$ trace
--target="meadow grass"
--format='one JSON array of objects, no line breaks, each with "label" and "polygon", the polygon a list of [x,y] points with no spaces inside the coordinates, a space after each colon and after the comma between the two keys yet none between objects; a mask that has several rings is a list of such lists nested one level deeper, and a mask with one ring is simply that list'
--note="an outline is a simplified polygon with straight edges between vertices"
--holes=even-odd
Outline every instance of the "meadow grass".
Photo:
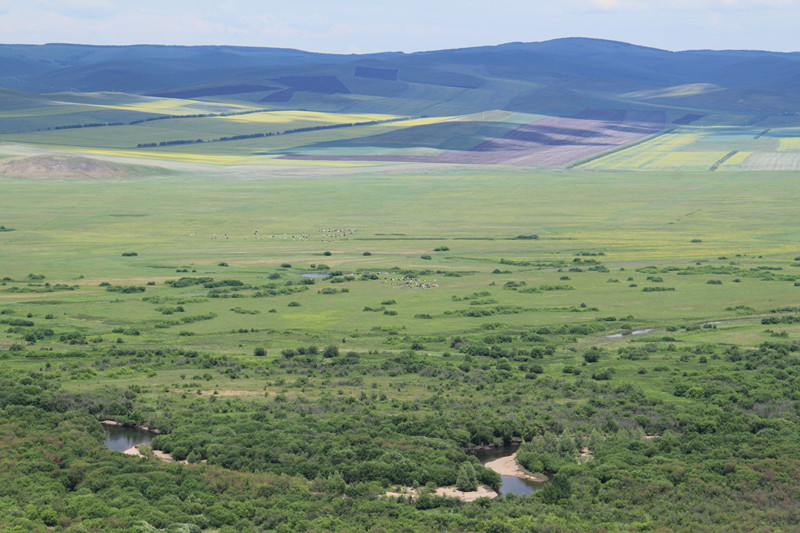
[{"label": "meadow grass", "polygon": [[[685,169],[706,169],[728,153],[727,147],[767,149],[777,141],[753,139],[760,131],[686,127],[580,165],[576,171],[547,171],[522,168],[343,162],[288,163],[273,158],[285,151],[326,149],[324,143],[396,132],[401,137],[419,126],[461,121],[497,120],[510,125],[534,120],[535,116],[497,112],[453,118],[433,117],[220,143],[130,149],[157,136],[208,136],[395,118],[391,115],[322,113],[285,110],[230,116],[157,121],[140,125],[38,132],[2,138],[30,143],[3,148],[11,156],[60,151],[165,166],[172,174],[114,180],[0,181],[0,224],[15,230],[1,233],[0,310],[54,330],[54,336],[34,344],[69,350],[68,334],[97,347],[175,347],[250,359],[255,347],[266,347],[271,361],[287,348],[335,344],[376,364],[418,342],[427,357],[442,358],[458,335],[476,339],[495,331],[516,335],[536,328],[594,324],[590,333],[571,335],[543,365],[549,376],[581,361],[577,350],[596,345],[611,349],[650,340],[663,348],[665,337],[686,346],[721,341],[753,346],[783,332],[796,337],[797,326],[766,327],[760,321],[774,308],[797,305],[800,295],[798,262],[800,230],[792,223],[800,191],[792,173],[726,172],[778,153],[738,151],[714,172],[690,172]],[[146,113],[200,111],[212,103],[156,99],[128,100],[101,94],[80,105]],[[655,394],[669,395],[671,372],[637,372],[675,363],[664,349],[647,361],[615,363],[621,381],[651,383]],[[149,370],[143,367],[128,374],[103,370],[92,383],[136,384],[143,380],[173,389],[179,369]],[[200,285],[174,289],[165,282],[185,276],[241,281],[244,290],[217,293]],[[248,378],[231,384],[216,373],[212,384],[249,395],[265,389],[263,382]],[[342,284],[319,278],[310,286],[302,274],[321,270],[353,276]],[[0,338],[2,348],[25,341],[10,330]],[[144,292],[108,292],[105,285],[144,288]],[[653,330],[640,336],[607,337],[636,329]],[[65,385],[76,390],[85,384],[79,376]],[[422,389],[410,384],[402,393],[412,397]],[[286,393],[284,385],[268,385],[268,391]],[[717,321],[716,329],[699,327]]]},{"label": "meadow grass", "polygon": [[[752,175],[744,173],[664,174],[645,181],[628,174],[541,173],[432,169],[428,175],[373,176],[371,171],[320,179],[296,178],[285,168],[268,178],[231,179],[219,174],[117,181],[50,181],[46,189],[34,182],[15,180],[0,181],[0,223],[16,230],[0,234],[6,253],[0,262],[0,276],[9,278],[0,289],[0,307],[64,333],[76,332],[111,343],[122,337],[126,345],[170,345],[246,356],[259,344],[273,350],[308,344],[342,343],[346,349],[396,351],[419,337],[427,350],[446,351],[450,336],[480,332],[483,324],[497,323],[510,330],[588,322],[600,317],[633,315],[635,327],[659,328],[742,317],[726,309],[745,304],[754,309],[753,327],[743,336],[753,342],[770,336],[760,331],[757,318],[770,309],[798,303],[800,289],[790,280],[747,277],[759,267],[777,268],[775,275],[800,277],[800,268],[790,266],[798,252],[798,230],[790,222],[799,191],[782,175]],[[209,289],[198,286],[176,289],[164,284],[182,276],[240,280],[251,287],[236,297],[208,298]],[[302,274],[321,264],[357,278],[342,284],[323,279],[304,286]],[[685,275],[673,271],[656,274],[662,281],[651,282],[645,267],[715,267],[720,273]],[[253,298],[264,286],[284,287],[287,282],[306,291]],[[586,338],[587,342],[629,342],[604,336],[615,332],[613,321],[604,330]],[[145,287],[144,293],[126,294],[106,291],[100,284]],[[213,318],[161,328],[159,322],[214,313]],[[80,286],[77,290],[44,291],[43,283]],[[487,316],[469,318],[458,313],[486,308]],[[137,328],[137,336],[114,334],[116,328]],[[575,261],[599,260],[601,272]],[[184,311],[165,315],[158,309],[180,305]],[[464,297],[485,292],[476,306]],[[643,292],[644,287],[664,287],[675,290]],[[378,279],[360,281],[364,273],[375,273]],[[728,329],[705,334],[730,336]],[[514,239],[534,233],[537,240]],[[14,335],[7,335],[5,344],[16,342]],[[580,312],[581,304],[598,310]],[[28,274],[47,276],[34,282]],[[152,296],[164,302],[142,301]]]}]

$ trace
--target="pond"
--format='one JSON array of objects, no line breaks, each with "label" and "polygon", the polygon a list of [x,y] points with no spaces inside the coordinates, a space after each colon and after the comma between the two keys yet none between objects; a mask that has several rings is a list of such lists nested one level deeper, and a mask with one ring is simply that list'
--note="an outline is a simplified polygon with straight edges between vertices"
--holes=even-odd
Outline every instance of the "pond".
[{"label": "pond", "polygon": [[325,278],[330,276],[330,274],[326,273],[319,272],[316,272],[312,273],[306,273],[302,274],[302,277],[309,278]]},{"label": "pond", "polygon": [[[501,475],[502,483],[500,490],[498,491],[501,496],[509,494],[524,495],[530,494],[542,489],[546,482],[538,482],[524,479],[512,476]],[[519,445],[505,445],[500,447],[476,450],[475,455],[480,461],[484,465],[488,462],[501,458],[511,456],[519,449]]]},{"label": "pond", "polygon": [[620,338],[629,335],[640,335],[652,332],[655,328],[648,328],[650,329],[635,330],[628,333],[618,333],[614,334],[606,335],[606,338]]},{"label": "pond", "polygon": [[112,450],[123,452],[139,444],[150,444],[152,438],[156,436],[154,432],[147,431],[133,427],[104,425],[106,437],[103,443],[106,447]]}]

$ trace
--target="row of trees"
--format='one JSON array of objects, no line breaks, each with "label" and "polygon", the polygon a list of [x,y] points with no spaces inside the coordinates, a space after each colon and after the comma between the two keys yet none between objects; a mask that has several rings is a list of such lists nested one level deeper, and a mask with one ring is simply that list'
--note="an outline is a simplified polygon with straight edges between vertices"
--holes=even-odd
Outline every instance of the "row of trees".
[{"label": "row of trees", "polygon": [[323,130],[373,125],[397,121],[403,119],[394,118],[396,119],[377,120],[352,123],[345,123],[321,125],[290,129],[277,132],[263,132],[220,137],[208,140],[198,139],[187,139],[164,141],[148,143],[139,143],[136,148],[143,148],[158,147],[180,145],[204,143],[215,143],[267,137],[285,135]]}]

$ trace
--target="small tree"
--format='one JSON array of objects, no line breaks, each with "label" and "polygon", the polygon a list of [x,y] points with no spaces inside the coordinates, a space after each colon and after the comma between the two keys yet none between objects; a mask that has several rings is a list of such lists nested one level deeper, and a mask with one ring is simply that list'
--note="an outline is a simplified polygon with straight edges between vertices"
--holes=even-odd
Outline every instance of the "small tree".
[{"label": "small tree", "polygon": [[572,491],[569,480],[564,475],[558,475],[550,482],[537,494],[543,502],[550,504],[554,504],[562,502],[570,498]]},{"label": "small tree", "polygon": [[471,463],[466,460],[461,466],[457,475],[456,486],[458,490],[465,492],[469,492],[477,490],[478,486],[476,473]]},{"label": "small tree", "polygon": [[267,352],[265,348],[261,347],[258,347],[254,349],[254,356],[262,357],[267,355]]},{"label": "small tree", "polygon": [[559,453],[562,455],[572,456],[577,450],[577,446],[574,440],[567,430],[566,427],[559,438]]},{"label": "small tree", "polygon": [[333,494],[339,495],[345,492],[346,487],[346,483],[342,475],[339,471],[335,471],[328,476],[325,484],[327,491]]},{"label": "small tree", "polygon": [[597,430],[593,429],[589,437],[589,440],[587,444],[589,449],[594,453],[601,444],[602,444],[603,438]]}]

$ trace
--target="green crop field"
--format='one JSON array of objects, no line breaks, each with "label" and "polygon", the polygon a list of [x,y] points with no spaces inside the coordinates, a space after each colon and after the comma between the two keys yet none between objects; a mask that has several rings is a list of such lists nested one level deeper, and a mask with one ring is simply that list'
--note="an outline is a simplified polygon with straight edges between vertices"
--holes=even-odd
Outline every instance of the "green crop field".
[{"label": "green crop field", "polygon": [[[682,127],[578,164],[569,170],[479,165],[279,160],[285,151],[375,155],[375,137],[405,146],[423,132],[415,151],[439,144],[462,150],[478,137],[497,138],[539,116],[511,113],[409,119],[222,142],[136,148],[142,142],[392,120],[400,116],[271,110],[242,115],[171,118],[143,123],[2,134],[0,156],[0,530],[39,531],[651,531],[792,531],[798,519],[800,400],[800,229],[796,222],[800,188],[795,172],[762,169],[796,167],[767,158],[794,157],[791,130],[718,127]],[[516,458],[528,471],[551,478],[538,493],[469,502],[436,496],[440,487],[463,486],[465,477],[497,490],[502,478],[471,453],[481,447],[523,442]],[[94,96],[70,100],[72,107],[100,105],[141,116],[257,111],[243,103]],[[104,448],[100,420],[156,428],[152,446],[176,462],[121,454]],[[385,497],[385,493],[418,488],[416,498]],[[0,122],[26,116],[6,111]],[[61,116],[42,112],[36,121]]]},{"label": "green crop field", "polygon": [[744,170],[797,170],[797,160],[793,152],[796,141],[796,128],[732,127],[725,125],[708,127],[698,126],[685,126],[665,133],[649,140],[573,166],[584,170],[661,171]]}]

